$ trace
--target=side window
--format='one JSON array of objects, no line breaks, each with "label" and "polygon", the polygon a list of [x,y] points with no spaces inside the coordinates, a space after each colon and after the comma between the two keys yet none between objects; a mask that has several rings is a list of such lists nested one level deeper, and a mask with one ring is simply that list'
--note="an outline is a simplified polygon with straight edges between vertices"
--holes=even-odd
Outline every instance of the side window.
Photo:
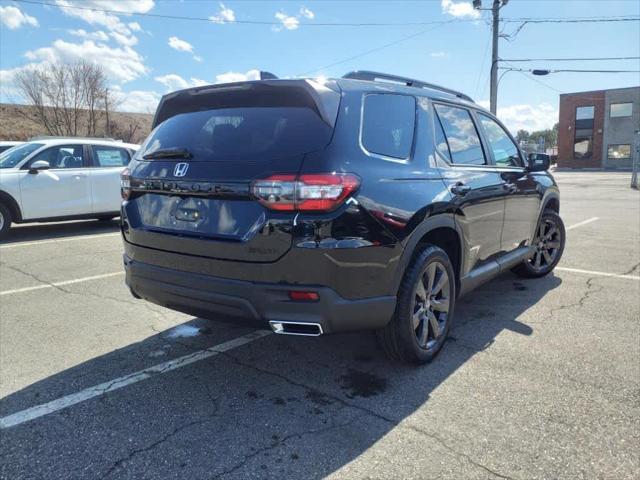
[{"label": "side window", "polygon": [[450,162],[452,161],[450,151],[444,131],[441,122],[436,114],[434,117],[434,123],[436,150],[441,154]]},{"label": "side window", "polygon": [[486,163],[479,136],[470,114],[466,109],[442,105],[435,105],[435,108],[447,138],[453,164],[460,164],[483,165]]},{"label": "side window", "polygon": [[409,159],[413,143],[416,113],[416,102],[414,97],[405,95],[385,94],[370,94],[365,97],[363,118],[362,143],[365,149],[369,152],[399,159]]},{"label": "side window", "polygon": [[43,151],[36,155],[36,157],[31,160],[30,163],[40,160],[44,160],[50,163],[50,169],[81,168],[85,167],[84,160],[83,145],[63,145],[50,148]]},{"label": "side window", "polygon": [[126,149],[115,147],[93,145],[92,148],[95,166],[100,167],[123,167],[129,164],[130,159],[129,154]]},{"label": "side window", "polygon": [[496,165],[501,166],[522,166],[522,163],[517,146],[513,142],[503,128],[492,119],[485,115],[479,114],[478,116],[486,134],[486,138],[493,153]]}]

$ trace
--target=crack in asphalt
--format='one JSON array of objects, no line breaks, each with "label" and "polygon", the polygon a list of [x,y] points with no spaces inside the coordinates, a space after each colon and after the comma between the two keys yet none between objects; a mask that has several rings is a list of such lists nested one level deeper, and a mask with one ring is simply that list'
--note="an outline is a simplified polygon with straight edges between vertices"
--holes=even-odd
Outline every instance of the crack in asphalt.
[{"label": "crack in asphalt", "polygon": [[194,426],[206,423],[212,420],[217,414],[217,412],[208,416],[204,419],[201,419],[190,422],[177,427],[154,442],[144,447],[132,450],[125,456],[115,461],[112,465],[99,479],[103,480],[109,476],[126,463],[139,454],[148,452],[156,448],[166,442],[179,433]]},{"label": "crack in asphalt", "polygon": [[320,434],[329,431],[342,428],[353,424],[359,418],[357,417],[351,421],[318,429],[313,429],[288,435],[280,439],[274,441],[269,445],[256,450],[247,455],[245,455],[243,459],[232,467],[209,478],[209,480],[213,480],[221,478],[238,470],[245,466],[250,460],[263,453],[285,445],[287,441],[293,438],[302,438],[303,436]]},{"label": "crack in asphalt", "polygon": [[348,402],[339,397],[319,390],[313,387],[300,382],[295,381],[282,374],[267,370],[245,362],[227,352],[223,352],[221,355],[229,359],[238,365],[243,367],[252,369],[262,374],[270,375],[280,379],[291,385],[298,387],[310,392],[318,393],[325,396],[346,407],[357,410],[395,427],[406,428],[426,437],[435,440],[447,450],[456,456],[463,458],[473,465],[496,477],[508,480],[515,480],[514,478],[497,472],[486,466],[474,460],[470,455],[456,450],[441,438],[433,433],[426,431],[413,425],[402,425],[397,421],[368,408]]},{"label": "crack in asphalt", "polygon": [[85,291],[81,293],[75,292],[47,280],[41,278],[35,274],[9,264],[5,262],[0,262],[0,266],[3,266],[11,270],[29,277],[41,284],[46,285],[59,291],[70,295],[85,296],[89,296],[101,299],[114,301],[118,303],[124,303],[136,306],[140,306],[151,312],[156,316],[161,318],[167,316],[169,312],[167,310],[159,308],[154,308],[152,303],[145,301],[141,301],[115,297],[103,294],[99,294]]},{"label": "crack in asphalt", "polygon": [[[553,317],[557,313],[567,309],[577,307],[581,309],[590,296],[599,292],[603,291],[604,287],[600,285],[593,285],[594,280],[598,279],[598,276],[593,276],[586,279],[585,284],[586,288],[583,293],[580,299],[576,302],[568,304],[563,304],[558,307],[550,309],[550,317]],[[592,289],[598,286],[597,290]]]},{"label": "crack in asphalt", "polygon": [[36,275],[30,272],[21,269],[12,265],[8,264],[5,262],[0,262],[0,266],[3,266],[18,273],[22,274],[31,278],[38,282],[38,283],[47,285],[60,291],[64,293],[71,293],[59,286],[49,281],[40,278]]},{"label": "crack in asphalt", "polygon": [[621,274],[622,275],[629,275],[633,273],[640,268],[640,263],[638,263],[632,267],[628,270]]}]

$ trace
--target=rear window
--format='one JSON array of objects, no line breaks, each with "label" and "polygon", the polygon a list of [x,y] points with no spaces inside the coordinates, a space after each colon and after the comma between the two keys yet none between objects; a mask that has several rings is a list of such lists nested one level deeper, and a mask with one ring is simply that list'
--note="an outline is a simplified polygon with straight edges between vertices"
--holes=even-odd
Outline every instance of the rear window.
[{"label": "rear window", "polygon": [[329,143],[333,129],[322,120],[313,109],[302,107],[245,107],[239,108],[217,109],[185,113],[174,116],[161,123],[151,134],[136,156],[143,156],[159,149],[172,148],[185,148],[193,155],[193,160],[236,161],[259,161],[298,155],[322,149]]},{"label": "rear window", "polygon": [[411,96],[390,94],[370,94],[365,97],[362,136],[362,144],[367,151],[377,154],[398,159],[409,159],[413,142],[415,122],[415,98]]}]

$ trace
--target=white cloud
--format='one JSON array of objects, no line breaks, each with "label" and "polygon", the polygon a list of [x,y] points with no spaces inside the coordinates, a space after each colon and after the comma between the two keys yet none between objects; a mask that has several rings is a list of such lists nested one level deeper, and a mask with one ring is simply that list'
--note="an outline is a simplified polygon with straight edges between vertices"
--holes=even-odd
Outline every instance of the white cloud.
[{"label": "white cloud", "polygon": [[310,19],[310,20],[315,18],[315,16],[314,12],[309,9],[305,7],[302,7],[300,10],[300,15],[305,18]]},{"label": "white cloud", "polygon": [[[498,107],[497,116],[514,135],[518,130],[523,129],[530,131],[541,130],[551,128],[558,120],[558,111],[557,107],[547,103],[541,103],[536,105],[524,104],[519,104],[502,107]],[[480,101],[479,104],[485,108],[489,107],[489,101]]]},{"label": "white cloud", "polygon": [[175,74],[169,74],[161,76],[155,77],[155,80],[165,86],[168,92],[184,89],[192,87],[196,87],[211,84],[212,82],[198,78],[192,77],[188,80],[185,79],[179,75]]},{"label": "white cloud", "polygon": [[175,36],[171,36],[168,41],[168,45],[172,48],[178,51],[187,52],[193,54],[193,59],[198,62],[202,62],[203,60],[201,56],[195,54],[193,49],[193,45],[186,41],[179,38]]},{"label": "white cloud", "polygon": [[5,103],[20,103],[24,101],[21,97],[14,84],[15,76],[20,72],[26,69],[34,68],[37,65],[32,63],[23,66],[14,68],[12,69],[0,70],[0,102]]},{"label": "white cloud", "polygon": [[245,81],[254,80],[260,80],[260,70],[253,69],[246,72],[247,73],[234,72],[230,71],[222,74],[216,75],[215,83],[228,83]]},{"label": "white cloud", "polygon": [[131,47],[138,43],[138,41],[137,37],[133,36],[134,35],[128,36],[115,31],[110,34],[113,39],[117,42],[122,45]]},{"label": "white cloud", "polygon": [[124,23],[119,16],[101,11],[97,10],[91,10],[91,8],[120,12],[124,14],[145,13],[152,9],[155,4],[153,0],[56,0],[56,3],[66,15],[79,18],[92,25],[100,25],[110,31],[114,39],[119,43],[125,46],[131,46],[137,43],[137,38],[133,35],[132,31],[141,31],[141,26],[136,22]]},{"label": "white cloud", "polygon": [[24,25],[27,25],[35,27],[39,26],[37,19],[22,12],[19,8],[12,6],[8,6],[4,7],[0,6],[0,19],[1,23],[11,30],[17,29]]},{"label": "white cloud", "polygon": [[146,73],[147,69],[144,64],[143,57],[130,47],[126,46],[113,48],[106,45],[89,40],[79,43],[72,43],[58,39],[49,46],[26,52],[25,56],[32,61],[49,62],[70,62],[83,60],[102,66],[109,77],[120,82],[125,82],[133,80]]},{"label": "white cloud", "polygon": [[431,57],[436,58],[441,58],[446,56],[446,53],[442,51],[438,51],[436,52],[431,52],[430,55]]},{"label": "white cloud", "polygon": [[275,13],[275,18],[281,22],[282,26],[280,27],[275,27],[274,30],[279,31],[283,29],[283,28],[289,30],[294,30],[298,28],[300,23],[299,18],[295,16],[289,16],[285,13],[283,11]]},{"label": "white cloud", "polygon": [[173,91],[188,88],[190,84],[184,79],[180,76],[176,74],[167,74],[167,75],[155,77],[155,80],[159,82],[164,85],[167,89],[167,91]]},{"label": "white cloud", "polygon": [[117,110],[125,112],[150,113],[154,112],[159,102],[161,95],[154,91],[137,90],[126,92],[122,91],[119,87],[115,87],[113,92],[117,105]]},{"label": "white cloud", "polygon": [[70,34],[88,40],[93,40],[105,42],[109,40],[109,36],[103,31],[99,31],[89,32],[83,29],[73,29],[66,31]]},{"label": "white cloud", "polygon": [[175,36],[171,36],[168,41],[168,45],[172,48],[178,51],[190,52],[191,54],[193,51],[193,47],[190,43],[179,38]]},{"label": "white cloud", "polygon": [[441,4],[442,12],[449,15],[460,18],[479,18],[480,14],[473,6],[471,2],[465,1],[441,0]]},{"label": "white cloud", "polygon": [[227,7],[222,3],[219,4],[220,9],[217,15],[209,17],[210,20],[215,23],[222,24],[227,23],[231,23],[235,21],[235,13],[232,9]]}]

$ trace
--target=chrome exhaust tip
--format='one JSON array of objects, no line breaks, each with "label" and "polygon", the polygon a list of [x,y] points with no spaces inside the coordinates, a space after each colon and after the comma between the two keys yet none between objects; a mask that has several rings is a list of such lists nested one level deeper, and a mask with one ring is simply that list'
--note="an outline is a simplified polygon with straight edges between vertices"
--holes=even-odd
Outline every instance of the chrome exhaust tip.
[{"label": "chrome exhaust tip", "polygon": [[308,336],[319,336],[323,334],[322,326],[318,323],[302,322],[278,321],[268,321],[274,333],[278,334]]}]

